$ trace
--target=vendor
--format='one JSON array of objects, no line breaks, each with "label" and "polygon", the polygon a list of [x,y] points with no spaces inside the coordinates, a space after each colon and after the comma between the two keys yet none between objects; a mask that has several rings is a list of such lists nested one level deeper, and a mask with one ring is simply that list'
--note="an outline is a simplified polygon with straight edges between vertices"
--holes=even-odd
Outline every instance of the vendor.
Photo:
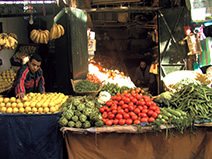
[{"label": "vendor", "polygon": [[33,54],[30,58],[28,62],[21,67],[17,72],[15,80],[11,89],[8,93],[8,96],[15,96],[22,99],[25,95],[26,94],[30,92],[37,93],[45,93],[45,89],[44,85],[45,83],[42,69],[40,68],[42,59],[41,58],[38,54]]},{"label": "vendor", "polygon": [[145,59],[142,59],[140,62],[140,64],[136,69],[133,79],[134,84],[138,87],[142,88],[144,91],[148,91],[153,95],[155,95],[156,91],[156,78],[154,74],[152,73],[150,73],[150,65],[147,65],[147,63]]}]

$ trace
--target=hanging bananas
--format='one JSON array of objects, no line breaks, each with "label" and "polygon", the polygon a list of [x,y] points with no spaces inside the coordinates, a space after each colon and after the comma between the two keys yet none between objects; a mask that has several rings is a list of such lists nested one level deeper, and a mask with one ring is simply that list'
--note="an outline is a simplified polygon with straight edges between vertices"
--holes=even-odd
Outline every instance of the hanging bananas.
[{"label": "hanging bananas", "polygon": [[42,30],[38,29],[40,30],[33,29],[30,33],[30,39],[35,43],[47,44],[49,40],[49,31],[47,30]]},{"label": "hanging bananas", "polygon": [[1,33],[0,36],[0,50],[5,49],[13,49],[13,51],[16,47],[18,43],[17,39],[17,35],[13,33],[7,33],[9,34],[5,33]]},{"label": "hanging bananas", "polygon": [[65,31],[62,25],[54,23],[51,29],[50,28],[49,40],[53,40],[59,38],[64,35]]}]

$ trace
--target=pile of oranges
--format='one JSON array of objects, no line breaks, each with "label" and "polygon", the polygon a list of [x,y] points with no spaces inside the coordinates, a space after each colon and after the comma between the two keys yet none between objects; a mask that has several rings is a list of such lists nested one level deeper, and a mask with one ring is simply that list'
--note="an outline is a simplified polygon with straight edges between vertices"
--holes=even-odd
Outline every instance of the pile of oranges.
[{"label": "pile of oranges", "polygon": [[22,99],[17,99],[14,97],[8,98],[7,96],[6,98],[0,97],[0,112],[3,113],[14,113],[35,114],[52,113],[56,113],[60,111],[60,108],[63,103],[70,97],[61,93],[50,93],[46,94],[34,93],[29,93]]}]

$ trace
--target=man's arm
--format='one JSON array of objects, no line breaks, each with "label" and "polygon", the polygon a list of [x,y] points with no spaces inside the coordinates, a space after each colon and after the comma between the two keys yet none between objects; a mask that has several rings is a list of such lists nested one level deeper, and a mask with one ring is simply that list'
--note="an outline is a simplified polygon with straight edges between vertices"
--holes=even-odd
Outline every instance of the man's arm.
[{"label": "man's arm", "polygon": [[26,77],[29,71],[27,67],[26,69],[22,69],[18,71],[15,85],[15,91],[16,97],[21,98],[23,98],[25,95],[26,90],[25,89],[25,83]]}]

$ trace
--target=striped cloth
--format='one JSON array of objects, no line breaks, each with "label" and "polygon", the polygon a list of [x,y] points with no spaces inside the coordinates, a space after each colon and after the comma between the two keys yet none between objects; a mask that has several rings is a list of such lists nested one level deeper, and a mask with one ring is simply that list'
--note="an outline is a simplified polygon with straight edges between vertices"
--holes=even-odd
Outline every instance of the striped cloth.
[{"label": "striped cloth", "polygon": [[200,67],[203,67],[208,65],[212,65],[212,44],[211,46],[212,42],[212,38],[211,37],[207,37],[206,39],[200,41],[202,49],[203,50],[201,54],[198,55],[198,63]]}]

